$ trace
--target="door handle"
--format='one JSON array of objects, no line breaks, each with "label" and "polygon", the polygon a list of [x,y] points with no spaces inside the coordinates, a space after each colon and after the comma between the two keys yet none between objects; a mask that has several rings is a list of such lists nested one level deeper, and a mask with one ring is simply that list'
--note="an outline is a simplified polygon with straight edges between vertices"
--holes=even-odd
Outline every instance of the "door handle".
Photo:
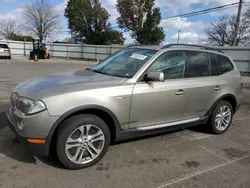
[{"label": "door handle", "polygon": [[174,94],[179,95],[184,95],[186,92],[182,89],[179,90]]},{"label": "door handle", "polygon": [[217,91],[221,90],[221,87],[219,86],[215,86],[214,90]]}]

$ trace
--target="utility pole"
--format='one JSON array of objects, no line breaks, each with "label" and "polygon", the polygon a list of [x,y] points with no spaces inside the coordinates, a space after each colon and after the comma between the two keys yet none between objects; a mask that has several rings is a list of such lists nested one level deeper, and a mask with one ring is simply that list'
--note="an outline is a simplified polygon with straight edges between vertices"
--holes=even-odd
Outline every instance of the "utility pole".
[{"label": "utility pole", "polygon": [[179,44],[180,38],[180,33],[181,31],[179,29],[178,34],[177,44]]},{"label": "utility pole", "polygon": [[243,0],[239,0],[238,14],[237,15],[236,21],[235,30],[233,38],[233,46],[235,46],[237,42],[237,38],[239,30],[240,22],[241,15],[242,9]]}]

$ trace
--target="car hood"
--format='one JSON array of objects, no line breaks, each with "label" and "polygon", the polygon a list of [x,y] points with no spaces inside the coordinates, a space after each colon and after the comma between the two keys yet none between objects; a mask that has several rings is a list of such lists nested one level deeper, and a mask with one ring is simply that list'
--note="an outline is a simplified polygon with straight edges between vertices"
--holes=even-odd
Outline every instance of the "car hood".
[{"label": "car hood", "polygon": [[56,74],[51,75],[43,77],[31,79],[21,83],[14,90],[21,96],[36,100],[56,95],[67,93],[80,91],[93,89],[110,87],[119,85],[126,81],[126,78],[122,78],[110,76],[105,75],[93,72],[89,70],[85,70],[81,71],[75,71]]}]

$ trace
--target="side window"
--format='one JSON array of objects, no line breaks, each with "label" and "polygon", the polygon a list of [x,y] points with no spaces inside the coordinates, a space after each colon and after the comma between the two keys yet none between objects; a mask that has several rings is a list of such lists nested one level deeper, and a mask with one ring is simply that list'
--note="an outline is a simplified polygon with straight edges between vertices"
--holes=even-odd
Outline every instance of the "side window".
[{"label": "side window", "polygon": [[210,58],[211,73],[211,76],[216,76],[220,74],[219,70],[219,66],[217,60],[216,61],[216,56],[213,54],[209,54]]},{"label": "side window", "polygon": [[155,61],[151,67],[149,68],[149,72],[163,72],[165,76],[165,79],[176,79],[183,78],[184,74],[185,66],[185,56],[183,52],[173,51],[175,52],[167,52],[163,54],[159,57]]},{"label": "side window", "polygon": [[231,62],[228,58],[224,56],[219,55],[217,56],[219,63],[220,69],[220,73],[223,74],[232,70],[233,70],[233,66]]},{"label": "side window", "polygon": [[210,66],[209,55],[205,53],[201,52],[186,52],[187,57],[188,61],[187,62],[187,66],[185,76],[189,78],[194,77],[199,77],[210,76]]}]

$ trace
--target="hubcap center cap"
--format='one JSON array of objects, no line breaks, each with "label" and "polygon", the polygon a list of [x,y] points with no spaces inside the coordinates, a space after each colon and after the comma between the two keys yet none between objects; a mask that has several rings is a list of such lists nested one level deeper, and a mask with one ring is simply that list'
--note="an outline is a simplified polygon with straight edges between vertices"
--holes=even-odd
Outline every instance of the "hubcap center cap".
[{"label": "hubcap center cap", "polygon": [[84,146],[88,146],[88,142],[84,142],[83,145]]}]

